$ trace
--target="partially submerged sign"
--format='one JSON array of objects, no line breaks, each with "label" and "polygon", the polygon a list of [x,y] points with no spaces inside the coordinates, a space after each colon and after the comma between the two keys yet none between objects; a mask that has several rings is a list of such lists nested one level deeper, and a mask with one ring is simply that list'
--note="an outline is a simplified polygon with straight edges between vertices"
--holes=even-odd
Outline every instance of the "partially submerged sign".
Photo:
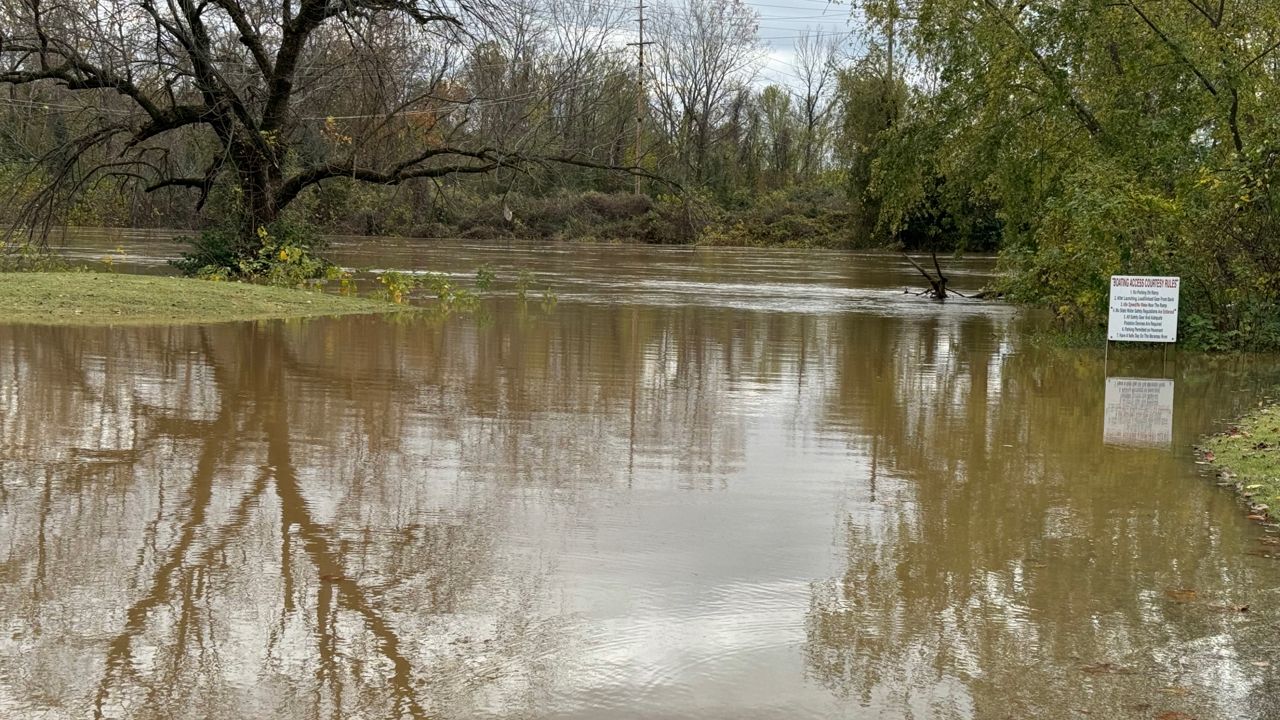
[{"label": "partially submerged sign", "polygon": [[1103,441],[1107,444],[1132,446],[1169,447],[1172,443],[1174,381],[1165,379],[1125,378],[1115,377],[1106,379]]},{"label": "partially submerged sign", "polygon": [[1180,281],[1179,277],[1137,276],[1111,276],[1111,283],[1108,330],[1108,341],[1157,342],[1176,343]]}]

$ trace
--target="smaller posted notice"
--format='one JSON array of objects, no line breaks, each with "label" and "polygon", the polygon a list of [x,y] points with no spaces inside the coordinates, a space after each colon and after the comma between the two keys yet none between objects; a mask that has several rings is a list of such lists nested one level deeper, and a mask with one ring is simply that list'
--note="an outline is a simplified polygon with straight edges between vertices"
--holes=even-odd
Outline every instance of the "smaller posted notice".
[{"label": "smaller posted notice", "polygon": [[1139,276],[1112,276],[1111,280],[1108,331],[1108,341],[1149,342],[1176,342],[1180,281],[1179,277]]},{"label": "smaller posted notice", "polygon": [[1143,447],[1169,447],[1172,443],[1174,381],[1165,379],[1125,378],[1114,377],[1106,379],[1104,421],[1104,444]]}]

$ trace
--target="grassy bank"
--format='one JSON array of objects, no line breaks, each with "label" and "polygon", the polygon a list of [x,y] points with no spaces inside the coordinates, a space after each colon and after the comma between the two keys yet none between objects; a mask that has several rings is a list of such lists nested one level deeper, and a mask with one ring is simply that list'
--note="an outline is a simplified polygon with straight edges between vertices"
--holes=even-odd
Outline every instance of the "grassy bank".
[{"label": "grassy bank", "polygon": [[1280,405],[1265,405],[1244,416],[1223,432],[1207,438],[1200,449],[1201,458],[1217,468],[1217,475],[1221,481],[1235,486],[1249,504],[1250,517],[1257,520],[1280,519]]},{"label": "grassy bank", "polygon": [[236,283],[134,275],[77,272],[33,273],[0,273],[0,322],[31,324],[174,324],[370,313],[397,311],[397,306],[378,300],[338,296],[292,289]]}]

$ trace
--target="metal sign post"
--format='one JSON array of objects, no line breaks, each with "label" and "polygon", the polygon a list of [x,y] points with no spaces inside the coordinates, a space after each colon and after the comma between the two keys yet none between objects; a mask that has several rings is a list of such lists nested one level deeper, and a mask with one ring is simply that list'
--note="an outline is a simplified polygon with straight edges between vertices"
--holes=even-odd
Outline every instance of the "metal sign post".
[{"label": "metal sign post", "polygon": [[[1103,423],[1103,440],[1104,444],[1156,447],[1170,447],[1172,443],[1174,380],[1163,378],[1167,373],[1167,349],[1177,338],[1180,281],[1178,277],[1116,275],[1111,277],[1107,338],[1104,352],[1105,404]],[[1108,376],[1109,346],[1112,341],[1127,342],[1162,343],[1161,379],[1143,378],[1113,378]]]}]

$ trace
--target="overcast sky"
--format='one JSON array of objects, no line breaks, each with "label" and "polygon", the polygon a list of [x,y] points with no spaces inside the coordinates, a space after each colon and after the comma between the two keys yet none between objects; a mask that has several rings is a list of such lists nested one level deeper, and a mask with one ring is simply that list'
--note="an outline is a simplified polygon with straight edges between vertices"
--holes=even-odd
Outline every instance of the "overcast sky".
[{"label": "overcast sky", "polygon": [[[850,6],[847,0],[838,4],[820,0],[744,0],[746,4],[755,9],[760,15],[760,35],[768,49],[768,56],[761,74],[760,82],[794,83],[794,46],[799,35],[807,29],[837,37],[846,36],[853,28],[850,22]],[[853,50],[852,43],[847,39],[843,45],[848,53]]]}]

